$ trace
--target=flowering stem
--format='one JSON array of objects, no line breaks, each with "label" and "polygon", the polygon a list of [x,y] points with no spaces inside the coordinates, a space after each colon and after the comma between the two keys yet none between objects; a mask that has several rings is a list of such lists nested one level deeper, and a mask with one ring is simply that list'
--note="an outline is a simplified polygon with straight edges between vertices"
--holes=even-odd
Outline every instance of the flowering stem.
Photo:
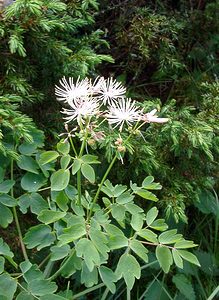
[{"label": "flowering stem", "polygon": [[[16,226],[18,233],[20,243],[22,252],[25,259],[26,260],[28,260],[28,258],[25,246],[23,242],[23,239],[21,230],[18,217],[16,209],[16,207],[14,207],[12,208],[15,221]],[[11,180],[13,180],[14,175],[13,170],[14,166],[14,162],[12,158],[11,160]],[[11,197],[15,197],[14,196],[13,186],[11,189]]]},{"label": "flowering stem", "polygon": [[107,177],[115,162],[117,158],[117,153],[116,153],[108,168],[105,173],[100,183],[97,191],[93,200],[88,216],[88,221],[90,220],[94,205],[98,199],[99,194],[104,183]]},{"label": "flowering stem", "polygon": [[76,151],[71,135],[69,138],[71,146],[76,157],[77,157],[77,151]]},{"label": "flowering stem", "polygon": [[[81,190],[81,169],[79,169],[77,173],[77,182],[78,198],[78,205],[81,206],[81,193],[82,195]],[[78,157],[80,159],[82,157],[86,143],[88,135],[87,125],[86,127],[85,125],[86,130],[83,141],[81,147]]]},{"label": "flowering stem", "polygon": [[81,205],[81,170],[79,169],[77,173],[77,184],[78,198],[78,203],[80,207]]}]

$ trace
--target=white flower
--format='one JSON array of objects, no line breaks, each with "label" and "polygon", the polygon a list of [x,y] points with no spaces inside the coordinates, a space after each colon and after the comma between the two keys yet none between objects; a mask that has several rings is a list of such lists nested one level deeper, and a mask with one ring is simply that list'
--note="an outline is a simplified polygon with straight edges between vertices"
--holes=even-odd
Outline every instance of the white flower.
[{"label": "white flower", "polygon": [[117,98],[123,98],[126,92],[126,88],[119,82],[112,78],[108,78],[106,81],[102,76],[97,83],[96,85],[96,89],[99,95],[99,100],[103,102],[104,106],[107,103],[111,104],[113,101],[117,100]]},{"label": "white flower", "polygon": [[67,123],[71,121],[77,120],[78,124],[83,123],[87,118],[88,117],[96,115],[100,114],[99,113],[99,106],[98,102],[91,98],[86,98],[82,99],[77,99],[71,102],[71,105],[69,102],[69,104],[71,107],[71,109],[67,109],[63,108],[63,110],[61,112],[67,116],[63,118],[66,120],[66,124]]},{"label": "white flower", "polygon": [[147,123],[165,123],[169,121],[169,119],[167,118],[159,118],[159,117],[155,115],[157,111],[156,109],[155,109],[150,112],[145,114],[141,117],[141,121],[142,120]]},{"label": "white flower", "polygon": [[108,120],[109,124],[113,125],[115,124],[114,128],[115,128],[120,125],[120,126],[119,130],[122,131],[122,126],[123,128],[124,123],[126,123],[130,126],[132,125],[130,124],[139,120],[141,116],[142,110],[135,106],[135,101],[132,101],[132,99],[128,99],[120,98],[117,103],[112,103],[108,108],[109,110],[107,115],[106,116]]},{"label": "white flower", "polygon": [[71,76],[67,81],[65,77],[63,77],[59,82],[60,86],[55,85],[55,93],[57,97],[57,100],[67,102],[70,106],[75,100],[79,99],[84,98],[88,96],[91,90],[90,81],[86,78],[80,81],[80,77],[79,76],[75,84],[74,80]]}]

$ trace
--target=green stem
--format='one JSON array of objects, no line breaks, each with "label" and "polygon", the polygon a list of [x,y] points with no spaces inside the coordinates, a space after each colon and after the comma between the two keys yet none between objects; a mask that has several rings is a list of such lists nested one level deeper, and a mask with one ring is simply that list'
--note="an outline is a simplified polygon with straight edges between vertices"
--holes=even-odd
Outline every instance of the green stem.
[{"label": "green stem", "polygon": [[71,146],[76,157],[77,157],[77,151],[76,151],[71,135],[69,138]]},{"label": "green stem", "polygon": [[[29,260],[28,257],[25,246],[23,242],[23,239],[21,229],[19,222],[18,216],[17,214],[16,207],[14,207],[12,208],[14,217],[17,230],[18,234],[21,247],[22,252],[25,260]],[[11,180],[13,180],[14,176],[14,171],[13,173],[14,167],[14,162],[12,158],[11,163]],[[15,198],[14,197],[14,191],[12,186],[11,191],[11,197]]]},{"label": "green stem", "polygon": [[83,154],[83,153],[86,143],[88,135],[88,133],[87,128],[85,134],[81,147],[78,157],[79,158],[81,158]]},{"label": "green stem", "polygon": [[39,265],[39,267],[38,265],[39,269],[43,266],[50,257],[51,255],[51,253],[47,255]]},{"label": "green stem", "polygon": [[219,284],[216,288],[207,299],[208,300],[212,300],[216,298],[214,298],[219,292]]},{"label": "green stem", "polygon": [[131,300],[131,292],[129,288],[127,288],[127,298],[125,299],[130,300]]},{"label": "green stem", "polygon": [[78,198],[78,205],[81,206],[81,170],[79,169],[77,173],[77,184]]},{"label": "green stem", "polygon": [[51,189],[50,185],[49,187],[46,187],[38,190],[38,192],[40,192],[46,190]]},{"label": "green stem", "polygon": [[219,220],[217,216],[216,215],[215,226],[215,230],[214,245],[214,252],[215,256],[218,248],[217,247],[218,234]]},{"label": "green stem", "polygon": [[89,293],[106,285],[104,283],[100,283],[102,284],[99,284],[93,287],[86,289],[86,290],[79,293],[75,295],[74,295],[72,299],[76,299],[82,296],[84,296],[84,295]]},{"label": "green stem", "polygon": [[151,262],[141,267],[141,270],[143,270],[152,266],[159,263],[158,262],[157,260],[152,262]]},{"label": "green stem", "polygon": [[88,216],[88,220],[89,222],[93,209],[94,205],[98,199],[99,194],[104,183],[107,177],[115,162],[117,158],[117,153],[116,153],[108,168],[105,173],[100,183],[97,191],[93,200]]},{"label": "green stem", "polygon": [[70,255],[66,258],[63,260],[63,264],[61,266],[53,275],[48,278],[48,279],[52,281],[53,280],[57,277],[66,266],[69,262],[73,255],[74,255],[75,249],[72,249],[72,251]]},{"label": "green stem", "polygon": [[106,288],[101,298],[101,300],[105,300],[109,293],[109,289],[107,288]]},{"label": "green stem", "polygon": [[206,299],[207,299],[207,295],[204,287],[203,286],[203,285],[200,279],[198,274],[195,275],[195,276],[198,283],[202,292],[203,297]]},{"label": "green stem", "polygon": [[48,278],[51,273],[55,263],[55,261],[51,261],[51,259],[46,266],[44,271],[43,274],[44,272],[44,277],[47,278]]},{"label": "green stem", "polygon": [[[77,173],[77,182],[78,198],[78,203],[80,207],[81,205],[81,193],[82,195],[81,190],[81,169],[79,169]],[[84,150],[86,143],[88,134],[88,130],[86,129],[85,135],[83,140],[79,154],[77,158],[80,159],[83,155]]]}]

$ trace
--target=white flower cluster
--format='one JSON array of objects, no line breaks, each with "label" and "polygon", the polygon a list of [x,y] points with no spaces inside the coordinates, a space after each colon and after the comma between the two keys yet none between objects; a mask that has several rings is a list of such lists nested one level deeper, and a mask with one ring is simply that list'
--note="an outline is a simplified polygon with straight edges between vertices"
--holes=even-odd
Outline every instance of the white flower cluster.
[{"label": "white flower cluster", "polygon": [[[81,81],[79,77],[75,83],[72,77],[67,80],[64,76],[60,81],[58,86],[55,87],[55,93],[57,97],[57,100],[62,101],[70,107],[69,109],[63,108],[61,112],[65,115],[66,124],[71,121],[77,120],[78,124],[83,123],[88,117],[104,115],[110,124],[115,128],[119,126],[121,132],[125,123],[130,126],[134,123],[140,121],[147,123],[153,122],[164,123],[169,120],[166,118],[159,118],[154,114],[158,111],[154,110],[145,114],[136,104],[136,102],[129,98],[125,98],[126,88],[121,83],[112,78],[104,79],[103,77],[99,77],[92,83],[91,79],[86,78]],[[104,107],[104,111],[101,111],[101,107]],[[105,111],[105,106],[108,109]]]}]

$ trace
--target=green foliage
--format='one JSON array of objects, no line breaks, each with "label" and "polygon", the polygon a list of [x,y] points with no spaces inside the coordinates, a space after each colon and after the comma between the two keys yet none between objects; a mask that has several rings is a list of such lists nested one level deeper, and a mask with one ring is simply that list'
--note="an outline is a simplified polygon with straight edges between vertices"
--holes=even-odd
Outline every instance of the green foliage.
[{"label": "green foliage", "polygon": [[178,274],[173,277],[173,281],[175,284],[177,288],[178,288],[182,295],[184,295],[186,299],[196,299],[195,293],[191,283],[187,277],[186,279],[186,276],[182,274]]},{"label": "green foliage", "polygon": [[[174,217],[176,222],[187,222],[186,210],[190,204],[197,203],[200,191],[217,187],[218,151],[218,134],[219,124],[217,116],[219,112],[218,101],[218,58],[217,54],[218,44],[218,5],[217,1],[204,2],[184,1],[150,1],[146,3],[136,0],[134,4],[121,1],[119,6],[116,0],[110,0],[106,5],[106,1],[101,2],[102,10],[100,16],[101,22],[107,29],[107,37],[113,46],[109,52],[115,59],[116,67],[106,66],[107,70],[111,70],[114,75],[130,86],[128,92],[131,97],[137,98],[148,111],[156,107],[161,114],[168,115],[171,121],[164,126],[152,125],[141,129],[136,144],[133,156],[133,144],[128,148],[124,159],[129,161],[129,166],[123,171],[118,170],[112,177],[116,176],[126,184],[130,179],[127,175],[135,173],[137,178],[144,178],[145,172],[157,178],[165,188],[159,195],[162,205],[167,217]],[[107,149],[107,157],[111,155],[110,150]],[[108,137],[110,145],[112,137]],[[104,146],[108,147],[107,140]]]},{"label": "green foliage", "polygon": [[[81,293],[86,294],[90,287],[103,286],[113,294],[117,293],[117,282],[123,279],[128,291],[132,290],[137,279],[141,278],[143,267],[149,265],[151,247],[156,248],[156,258],[164,272],[168,273],[171,265],[175,263],[178,267],[183,268],[183,261],[188,261],[193,264],[200,265],[196,257],[186,249],[197,246],[192,242],[186,240],[175,230],[167,230],[168,226],[163,219],[158,218],[159,212],[157,208],[153,207],[145,211],[136,201],[136,197],[144,202],[154,203],[159,200],[151,191],[155,192],[161,190],[161,185],[155,182],[152,176],[145,177],[140,186],[131,182],[129,186],[119,184],[113,185],[105,176],[99,184],[93,182],[93,172],[98,182],[95,170],[91,165],[99,164],[98,157],[91,154],[84,154],[84,142],[77,157],[67,144],[60,141],[57,146],[58,151],[46,151],[34,149],[33,153],[21,154],[17,165],[23,175],[14,180],[11,172],[12,180],[4,180],[4,172],[1,170],[2,176],[0,203],[3,208],[0,214],[1,218],[5,217],[5,208],[11,213],[10,223],[17,215],[16,210],[20,209],[21,213],[25,214],[29,211],[36,216],[35,224],[27,229],[23,239],[20,234],[19,236],[25,261],[13,260],[13,253],[1,238],[0,252],[1,256],[0,265],[3,272],[4,268],[4,260],[7,259],[20,273],[15,279],[7,273],[0,275],[4,287],[10,284],[12,288],[10,292],[2,290],[0,294],[12,300],[15,294],[18,299],[32,298],[47,299],[67,299],[61,292],[67,293],[67,285],[60,286],[59,281],[74,275],[87,288]],[[44,267],[44,261],[37,265],[37,260],[32,254],[37,251],[40,256],[42,250],[45,254],[47,263]],[[8,194],[14,195],[14,185],[24,190],[25,194],[16,199]],[[69,154],[69,167],[65,169],[59,169],[65,156]],[[85,172],[83,167],[92,167],[92,174]],[[75,181],[77,176],[77,189],[70,184]],[[76,171],[75,166],[76,160],[80,162]],[[174,252],[180,257],[180,264],[178,261]],[[7,219],[5,224],[0,224],[4,227],[8,226]],[[112,168],[112,162],[105,174]],[[117,159],[117,153],[115,153],[114,164]],[[80,171],[84,178],[78,177]],[[28,149],[26,141],[24,142],[26,149]],[[25,149],[20,146],[21,152]],[[85,139],[89,138],[85,133]],[[54,268],[54,262],[58,263]],[[25,251],[25,246],[29,251]]]},{"label": "green foliage", "polygon": [[[45,127],[47,125],[47,131],[52,130],[53,134],[57,130],[53,127],[54,122],[45,121],[45,115],[51,115],[51,101],[54,101],[52,94],[53,87],[60,77],[72,74],[83,77],[90,72],[94,72],[95,67],[104,60],[111,61],[113,60],[107,55],[98,54],[97,51],[100,45],[107,44],[101,37],[103,33],[101,30],[92,31],[92,26],[94,23],[94,13],[98,9],[98,5],[96,1],[84,1],[80,2],[70,1],[66,4],[65,1],[58,0],[54,1],[50,0],[44,1],[38,0],[34,1],[19,0],[15,1],[3,1],[3,6],[4,10],[1,10],[0,41],[0,54],[1,58],[0,65],[0,153],[18,158],[16,151],[13,147],[13,138],[16,144],[18,140],[34,141],[32,133],[35,127],[30,117],[34,117],[38,124]],[[27,112],[28,116],[21,112]],[[43,118],[41,108],[44,113]]]}]

